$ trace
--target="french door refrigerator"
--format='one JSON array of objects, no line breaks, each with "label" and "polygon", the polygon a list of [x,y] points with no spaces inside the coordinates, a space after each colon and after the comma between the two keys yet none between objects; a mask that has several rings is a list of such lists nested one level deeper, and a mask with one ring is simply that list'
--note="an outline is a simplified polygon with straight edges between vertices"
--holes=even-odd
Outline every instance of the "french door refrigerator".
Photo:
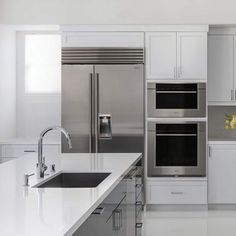
[{"label": "french door refrigerator", "polygon": [[109,153],[143,152],[144,146],[144,94],[143,63],[143,48],[62,48],[62,125],[71,135],[73,148],[68,151],[66,140],[62,136],[62,152],[85,153],[89,152],[94,153],[100,152]]}]

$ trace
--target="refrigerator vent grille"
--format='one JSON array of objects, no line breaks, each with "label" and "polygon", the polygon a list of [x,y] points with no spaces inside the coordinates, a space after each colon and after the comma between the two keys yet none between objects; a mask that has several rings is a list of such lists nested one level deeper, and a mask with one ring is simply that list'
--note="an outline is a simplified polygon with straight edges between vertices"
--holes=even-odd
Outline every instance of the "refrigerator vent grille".
[{"label": "refrigerator vent grille", "polygon": [[143,64],[144,62],[144,49],[142,48],[91,48],[65,47],[67,48],[62,48],[62,64]]}]

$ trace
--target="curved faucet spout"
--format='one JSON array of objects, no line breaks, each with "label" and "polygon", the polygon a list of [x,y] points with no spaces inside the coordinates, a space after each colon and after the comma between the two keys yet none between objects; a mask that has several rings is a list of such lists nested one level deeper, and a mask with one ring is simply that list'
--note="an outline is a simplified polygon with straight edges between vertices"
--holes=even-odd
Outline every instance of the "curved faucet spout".
[{"label": "curved faucet spout", "polygon": [[64,134],[67,140],[69,148],[71,149],[72,148],[72,144],[70,134],[63,128],[59,126],[52,126],[54,127],[49,127],[44,130],[40,133],[39,141],[38,142],[38,156],[37,171],[37,175],[39,178],[43,178],[44,176],[44,172],[46,171],[47,167],[45,164],[45,161],[43,157],[43,139],[47,132],[55,130],[59,131]]}]

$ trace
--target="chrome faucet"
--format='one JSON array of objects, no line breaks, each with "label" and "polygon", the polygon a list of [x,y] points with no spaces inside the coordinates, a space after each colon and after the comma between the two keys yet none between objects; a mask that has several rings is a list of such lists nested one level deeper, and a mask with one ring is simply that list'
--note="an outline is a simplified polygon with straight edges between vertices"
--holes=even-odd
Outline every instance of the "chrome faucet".
[{"label": "chrome faucet", "polygon": [[66,130],[61,127],[57,126],[53,127],[50,127],[42,131],[39,138],[38,145],[38,155],[37,172],[37,177],[39,178],[43,178],[44,176],[44,174],[47,169],[47,167],[45,163],[45,158],[43,156],[43,139],[46,133],[53,130],[57,130],[64,134],[67,140],[69,148],[71,149],[72,147],[71,138],[69,134]]}]

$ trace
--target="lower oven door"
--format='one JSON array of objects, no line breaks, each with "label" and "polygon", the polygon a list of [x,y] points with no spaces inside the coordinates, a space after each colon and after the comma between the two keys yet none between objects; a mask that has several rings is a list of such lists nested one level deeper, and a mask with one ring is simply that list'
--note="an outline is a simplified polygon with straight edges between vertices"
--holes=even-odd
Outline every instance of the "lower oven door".
[{"label": "lower oven door", "polygon": [[148,127],[148,177],[161,176],[206,176],[206,122],[193,122],[189,121],[179,122],[161,122],[149,122]]}]

